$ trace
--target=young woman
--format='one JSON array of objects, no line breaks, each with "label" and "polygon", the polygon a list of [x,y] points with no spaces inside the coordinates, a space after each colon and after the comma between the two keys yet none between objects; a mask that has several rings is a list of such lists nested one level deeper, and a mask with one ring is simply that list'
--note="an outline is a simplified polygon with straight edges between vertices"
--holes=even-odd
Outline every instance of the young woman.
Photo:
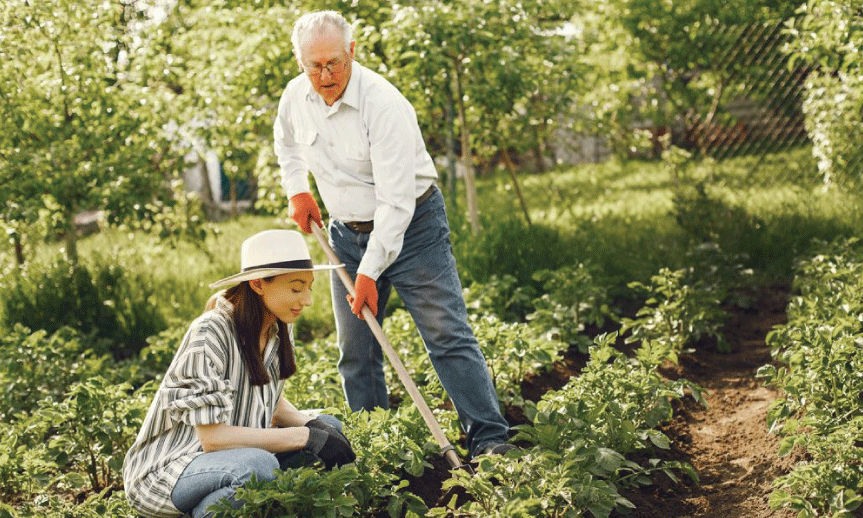
[{"label": "young woman", "polygon": [[313,417],[300,411],[282,396],[284,381],[296,371],[291,326],[310,303],[315,270],[335,268],[313,265],[301,234],[288,230],[267,230],[244,240],[241,252],[242,272],[211,284],[211,289],[234,285],[216,296],[208,309],[191,324],[153,400],[139,434],[123,461],[126,496],[135,511],[148,518],[166,518],[188,513],[194,518],[209,516],[208,507],[225,497],[236,508],[243,504],[233,499],[235,491],[254,475],[259,479],[274,480],[276,471],[321,460],[327,468],[352,462],[356,456],[341,430],[341,423],[331,416]]}]

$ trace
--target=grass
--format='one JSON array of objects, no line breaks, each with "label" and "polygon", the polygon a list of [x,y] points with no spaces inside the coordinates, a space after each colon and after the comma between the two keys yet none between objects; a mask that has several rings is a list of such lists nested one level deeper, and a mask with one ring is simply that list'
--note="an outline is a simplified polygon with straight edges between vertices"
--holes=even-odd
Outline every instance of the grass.
[{"label": "grass", "polygon": [[[855,235],[863,225],[863,195],[824,189],[808,171],[805,156],[797,151],[755,159],[748,157],[717,162],[704,160],[676,169],[663,162],[613,162],[570,167],[540,175],[524,174],[520,179],[533,225],[527,226],[509,177],[503,173],[478,181],[483,231],[473,236],[461,211],[450,208],[453,248],[465,286],[503,273],[513,275],[522,283],[530,283],[534,271],[586,263],[597,266],[611,288],[622,292],[630,281],[645,282],[662,267],[674,269],[686,266],[692,246],[709,239],[716,242],[728,256],[745,256],[747,265],[760,271],[768,281],[790,279],[794,258],[810,249],[812,240]],[[78,247],[84,264],[93,269],[116,263],[152,285],[144,292],[155,293],[152,303],[160,307],[170,325],[183,325],[199,314],[211,293],[208,283],[238,271],[240,245],[245,238],[266,228],[294,228],[293,224],[272,216],[245,215],[219,224],[202,245],[182,244],[173,249],[146,235],[109,230],[83,239]],[[327,274],[317,278],[312,305],[295,331],[301,338],[326,337],[334,330]],[[61,253],[58,244],[38,245],[28,268],[45,268]],[[305,236],[314,260],[325,263],[325,257],[312,236]],[[9,249],[0,250],[8,274],[12,263]],[[457,207],[465,207],[461,196]]]}]

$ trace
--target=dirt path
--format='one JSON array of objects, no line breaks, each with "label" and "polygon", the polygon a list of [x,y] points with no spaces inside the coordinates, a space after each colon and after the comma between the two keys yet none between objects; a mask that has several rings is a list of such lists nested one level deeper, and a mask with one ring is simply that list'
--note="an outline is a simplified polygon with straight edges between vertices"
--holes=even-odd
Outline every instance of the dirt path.
[{"label": "dirt path", "polygon": [[[679,364],[664,370],[663,374],[672,379],[682,377],[694,382],[706,390],[707,408],[700,406],[689,396],[676,406],[674,420],[663,428],[673,443],[665,458],[689,462],[699,474],[700,484],[691,483],[684,475],[677,484],[661,474],[654,477],[655,484],[637,491],[622,489],[620,493],[636,505],[636,509],[626,515],[613,513],[612,518],[771,518],[792,518],[797,514],[786,510],[772,510],[768,505],[773,480],[790,470],[793,460],[777,458],[778,438],[767,433],[766,414],[771,402],[779,396],[755,378],[757,368],[771,362],[770,351],[765,342],[766,335],[774,326],[784,322],[788,295],[788,287],[775,287],[752,294],[753,302],[748,309],[733,308],[724,332],[734,349],[733,353],[719,353],[711,346],[696,347],[694,352],[681,354]],[[522,395],[536,402],[547,390],[560,388],[583,368],[585,355],[571,351],[547,373],[522,383]],[[439,469],[429,471],[411,483],[411,488],[431,505],[441,502],[440,485],[447,474],[440,459]],[[507,418],[513,423],[524,422],[524,416],[509,408]]]},{"label": "dirt path", "polygon": [[788,289],[777,288],[758,293],[752,307],[747,310],[735,310],[726,328],[726,335],[734,346],[735,352],[728,354],[718,353],[707,348],[696,348],[695,352],[681,355],[679,365],[664,374],[683,377],[697,383],[707,390],[708,408],[700,407],[689,398],[679,407],[675,420],[665,430],[672,440],[674,457],[689,462],[699,474],[701,483],[669,484],[661,482],[637,494],[628,494],[638,508],[628,516],[636,518],[790,518],[796,514],[786,510],[773,510],[767,505],[773,480],[788,471],[792,463],[791,459],[779,459],[776,455],[778,439],[766,431],[766,412],[777,394],[761,384],[755,377],[756,369],[772,360],[763,339],[773,326],[784,321]]}]

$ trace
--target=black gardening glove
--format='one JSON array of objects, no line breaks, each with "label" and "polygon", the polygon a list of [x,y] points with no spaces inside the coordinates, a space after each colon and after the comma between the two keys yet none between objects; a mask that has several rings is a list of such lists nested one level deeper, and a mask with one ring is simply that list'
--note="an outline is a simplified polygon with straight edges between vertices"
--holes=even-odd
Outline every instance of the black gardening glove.
[{"label": "black gardening glove", "polygon": [[325,465],[328,470],[335,466],[339,466],[353,462],[357,458],[349,443],[338,433],[332,434],[328,432],[307,424],[309,428],[309,437],[304,449],[316,455]]},{"label": "black gardening glove", "polygon": [[324,421],[317,418],[314,418],[306,423],[305,426],[309,428],[319,429],[328,433],[337,435],[350,445],[350,443],[346,436],[340,431],[336,428],[328,424]]}]

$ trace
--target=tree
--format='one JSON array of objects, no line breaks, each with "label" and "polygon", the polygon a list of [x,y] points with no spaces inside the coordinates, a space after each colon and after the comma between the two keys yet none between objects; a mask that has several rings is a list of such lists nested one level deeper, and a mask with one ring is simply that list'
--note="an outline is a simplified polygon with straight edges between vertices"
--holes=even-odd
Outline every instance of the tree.
[{"label": "tree", "polygon": [[171,195],[167,180],[176,169],[169,136],[163,131],[171,96],[149,90],[133,67],[135,58],[134,27],[145,18],[132,1],[85,0],[78,2],[43,2],[31,0],[8,0],[0,12],[0,135],[0,201],[6,209],[0,215],[4,228],[17,239],[18,250],[23,229],[38,221],[46,230],[64,236],[66,254],[71,261],[77,262],[77,231],[73,217],[82,210],[100,209],[107,212],[109,222],[118,223],[147,216],[154,199]]},{"label": "tree", "polygon": [[532,126],[547,125],[548,113],[560,107],[562,99],[571,99],[550,87],[558,77],[572,77],[563,73],[573,56],[551,50],[555,38],[542,30],[540,23],[542,10],[539,2],[488,2],[480,0],[453,2],[439,0],[395,9],[392,21],[382,29],[382,38],[391,77],[429,120],[445,121],[446,117],[434,117],[434,113],[445,113],[451,105],[460,138],[460,151],[465,177],[468,219],[474,231],[480,227],[474,176],[474,155],[487,158],[498,152],[506,154],[513,148],[520,150],[542,136],[533,131],[525,131]]},{"label": "tree", "polygon": [[662,130],[671,128],[676,118],[689,112],[698,112],[709,118],[716,116],[718,103],[734,86],[716,65],[727,52],[727,40],[719,29],[728,26],[767,21],[777,22],[786,19],[803,0],[735,0],[724,2],[709,0],[583,0],[574,21],[583,31],[584,55],[592,65],[590,77],[586,77],[583,83],[589,85],[583,97],[589,101],[597,127],[610,136],[619,153],[624,154],[631,150],[633,130],[639,124]]},{"label": "tree", "polygon": [[795,59],[807,63],[814,69],[805,82],[807,94],[803,104],[807,130],[813,143],[813,153],[825,186],[836,184],[849,184],[858,187],[863,186],[863,154],[860,143],[863,138],[863,58],[860,51],[863,46],[863,9],[856,0],[810,0],[798,10],[798,16],[788,24],[788,31],[793,40],[787,49]]}]

